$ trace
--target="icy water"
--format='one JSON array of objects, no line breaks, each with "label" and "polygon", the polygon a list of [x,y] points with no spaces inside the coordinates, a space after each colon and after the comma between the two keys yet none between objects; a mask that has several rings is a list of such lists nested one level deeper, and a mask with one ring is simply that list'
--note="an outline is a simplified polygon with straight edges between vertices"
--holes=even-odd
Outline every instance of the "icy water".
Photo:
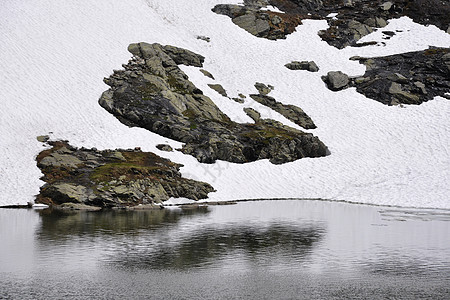
[{"label": "icy water", "polygon": [[450,299],[450,210],[405,209],[380,207],[321,201],[293,200],[247,202],[225,206],[212,206],[189,210],[169,209],[154,211],[61,212],[7,209],[0,209],[0,299],[267,299]]}]

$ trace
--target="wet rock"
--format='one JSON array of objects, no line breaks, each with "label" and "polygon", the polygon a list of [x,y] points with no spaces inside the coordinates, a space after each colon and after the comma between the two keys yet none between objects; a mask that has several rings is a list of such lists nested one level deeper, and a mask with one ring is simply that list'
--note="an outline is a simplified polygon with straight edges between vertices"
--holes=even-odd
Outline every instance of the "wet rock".
[{"label": "wet rock", "polygon": [[305,70],[311,72],[317,72],[320,70],[314,61],[300,61],[302,62],[296,61],[292,61],[292,62],[285,65],[285,67],[291,70]]},{"label": "wet rock", "polygon": [[[179,171],[180,165],[160,157],[155,154],[138,150],[107,150],[101,151],[89,149],[71,147],[67,142],[59,141],[57,142],[49,142],[52,148],[41,152],[37,158],[37,164],[44,175],[43,179],[46,183],[40,190],[36,202],[58,207],[77,209],[118,208],[143,204],[147,205],[161,202],[172,197],[185,197],[195,200],[207,198],[208,193],[215,190],[206,183],[183,178]],[[60,151],[68,152],[63,149],[70,149],[70,153],[63,154],[72,158],[61,161],[47,159],[54,156]],[[72,161],[79,161],[79,164],[73,164]]]}]

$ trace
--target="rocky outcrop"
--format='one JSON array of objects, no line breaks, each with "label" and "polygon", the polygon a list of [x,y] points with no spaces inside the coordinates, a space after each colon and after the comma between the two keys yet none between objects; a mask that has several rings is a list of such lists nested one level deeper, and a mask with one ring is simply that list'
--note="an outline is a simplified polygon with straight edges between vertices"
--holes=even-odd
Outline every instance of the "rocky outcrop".
[{"label": "rocky outcrop", "polygon": [[244,6],[239,5],[221,4],[215,6],[212,11],[218,14],[225,15],[231,18],[233,23],[255,36],[266,38],[272,40],[281,39],[285,39],[288,34],[292,33],[301,22],[300,16],[275,12],[260,10],[264,7],[268,5],[268,1],[244,1]]},{"label": "rocky outcrop", "polygon": [[255,124],[242,124],[231,121],[216,105],[188,80],[188,76],[176,65],[183,64],[201,67],[204,57],[184,49],[156,44],[139,43],[130,45],[129,50],[134,56],[125,67],[104,80],[111,88],[103,93],[99,101],[100,105],[128,126],[139,126],[166,137],[185,143],[181,149],[183,153],[193,155],[199,162],[212,163],[218,159],[238,163],[243,163],[267,158],[273,163],[284,163],[304,157],[317,157],[326,155],[328,151],[325,145],[316,137],[267,119]]},{"label": "rocky outcrop", "polygon": [[431,48],[423,51],[405,53],[383,57],[369,58],[355,57],[351,59],[357,60],[366,66],[366,71],[364,75],[359,77],[351,78],[340,72],[330,72],[324,79],[330,89],[335,90],[339,90],[348,87],[355,87],[358,92],[370,98],[387,105],[406,104],[419,104],[432,99],[437,96],[445,96],[446,93],[450,93],[450,48]]},{"label": "rocky outcrop", "polygon": [[313,129],[317,127],[312,120],[303,110],[298,107],[294,105],[286,105],[277,101],[273,98],[262,94],[257,95],[253,94],[249,96],[254,100],[270,108],[279,113],[285,117],[289,120],[302,127],[306,129]]},{"label": "rocky outcrop", "polygon": [[150,207],[155,204],[167,200],[171,197],[185,197],[195,200],[207,198],[208,193],[215,191],[209,184],[181,177],[179,169],[182,165],[174,163],[155,154],[138,150],[109,150],[99,151],[95,149],[76,148],[71,146],[66,141],[57,141],[48,143],[53,147],[41,152],[37,157],[37,164],[44,175],[42,178],[46,183],[41,189],[36,202],[63,208],[83,209],[104,208],[122,208],[143,205]]},{"label": "rocky outcrop", "polygon": [[[252,1],[244,1],[244,5],[233,5],[221,4],[214,7],[213,12],[229,16],[235,24],[246,30],[255,36],[270,39],[280,39],[295,31],[295,27],[300,24],[302,19],[326,19],[330,28],[319,33],[322,39],[334,46],[341,49],[349,45],[356,46],[359,39],[375,30],[375,28],[381,28],[387,25],[387,20],[407,15],[419,24],[428,25],[432,24],[445,31],[450,29],[450,2],[438,0],[393,0],[389,1],[381,0],[370,1],[366,0],[270,0],[266,1],[259,1],[257,5]],[[284,14],[260,10],[268,4],[272,5],[280,9]],[[327,17],[331,13],[337,13],[337,17]]]}]

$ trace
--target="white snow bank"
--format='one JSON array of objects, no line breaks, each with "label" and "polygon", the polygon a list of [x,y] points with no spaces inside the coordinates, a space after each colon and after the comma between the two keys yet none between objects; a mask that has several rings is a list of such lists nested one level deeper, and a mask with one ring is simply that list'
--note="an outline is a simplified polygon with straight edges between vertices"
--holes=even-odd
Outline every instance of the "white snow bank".
[{"label": "white snow bank", "polygon": [[[336,93],[328,90],[319,77],[329,71],[340,70],[350,75],[364,74],[364,67],[357,62],[347,60],[352,56],[378,56],[424,49],[429,45],[449,47],[450,36],[433,26],[427,27],[415,24],[408,18],[392,20],[384,30],[404,30],[389,40],[382,40],[379,31],[365,37],[363,41],[376,40],[384,41],[387,45],[338,50],[321,41],[316,32],[327,27],[326,21],[307,21],[285,40],[273,41],[257,38],[234,25],[228,17],[215,14],[210,9],[224,0],[174,1],[144,0],[72,0],[60,1],[38,0],[19,1],[7,0],[2,3],[0,25],[0,99],[2,106],[0,113],[0,205],[24,204],[39,192],[41,174],[33,159],[43,148],[35,137],[52,132],[52,139],[67,139],[75,146],[106,148],[133,148],[138,146],[184,164],[182,171],[185,176],[209,182],[218,190],[210,196],[212,200],[297,197],[338,199],[359,202],[423,207],[450,208],[448,197],[450,193],[450,127],[450,101],[440,98],[418,106],[388,107],[367,98],[350,89]],[[258,81],[276,86],[271,95],[284,104],[296,104],[312,117],[318,128],[310,131],[319,137],[330,149],[332,155],[323,158],[305,159],[282,165],[272,165],[267,160],[241,165],[219,161],[211,165],[200,164],[193,158],[177,152],[170,153],[158,151],[154,145],[167,142],[177,149],[180,144],[142,129],[126,127],[96,104],[100,94],[108,88],[101,80],[132,56],[126,50],[129,43],[138,41],[157,42],[190,49],[206,57],[204,68],[215,76],[215,82],[204,76],[194,68],[183,68],[194,83],[236,121],[251,121],[242,111],[243,107],[251,106],[261,110],[264,116],[287,121],[275,112],[263,111],[248,95],[255,92],[254,83]],[[287,70],[283,65],[293,60],[314,60],[321,70],[317,73]],[[232,98],[241,92],[247,96],[243,106],[221,96],[207,87],[212,82],[222,84]],[[211,43],[196,39],[198,35],[210,37]]]}]

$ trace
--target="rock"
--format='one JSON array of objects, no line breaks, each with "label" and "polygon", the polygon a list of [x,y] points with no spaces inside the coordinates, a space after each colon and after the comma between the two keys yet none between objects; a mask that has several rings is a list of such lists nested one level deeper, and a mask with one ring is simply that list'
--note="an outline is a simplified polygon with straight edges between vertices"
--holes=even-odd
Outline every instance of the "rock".
[{"label": "rock", "polygon": [[205,36],[197,36],[196,38],[200,40],[207,41],[205,42],[210,42],[210,38]]},{"label": "rock", "polygon": [[270,93],[274,88],[273,86],[266,86],[266,85],[262,83],[256,82],[254,86],[256,86],[255,87],[261,95],[266,95]]},{"label": "rock", "polygon": [[[256,124],[242,124],[231,121],[216,105],[188,80],[188,76],[176,65],[190,63],[198,55],[190,52],[184,53],[183,49],[153,44],[139,43],[139,54],[134,56],[124,67],[125,71],[117,71],[105,81],[110,85],[110,90],[102,95],[99,101],[100,105],[115,116],[125,125],[145,128],[160,135],[183,143],[182,152],[193,156],[201,163],[213,163],[218,159],[238,163],[244,163],[261,159],[267,159],[274,163],[284,163],[304,157],[314,157],[327,155],[328,151],[326,147],[317,137],[274,122],[261,121]],[[209,85],[225,96],[227,92],[219,85]],[[127,74],[128,69],[140,75],[136,77]],[[157,68],[149,66],[148,61],[152,61],[152,65],[162,66]],[[116,80],[117,74],[121,75],[121,80]],[[190,189],[186,186],[184,193]],[[163,74],[157,76],[154,72]],[[270,90],[274,87],[266,86]]]},{"label": "rock", "polygon": [[391,9],[393,5],[393,3],[389,1],[388,2],[384,2],[384,3],[380,5],[380,8],[385,11],[387,11]]},{"label": "rock", "polygon": [[[147,205],[161,202],[172,197],[183,197],[195,200],[207,198],[208,193],[214,190],[209,184],[183,178],[179,172],[180,165],[160,157],[155,154],[138,150],[107,150],[103,151],[73,148],[66,142],[49,142],[52,148],[41,152],[37,158],[37,164],[45,176],[42,178],[46,183],[40,190],[35,203],[43,203],[55,207],[77,209],[120,208],[126,206]],[[56,160],[54,164],[48,163],[48,158],[53,157],[62,149],[70,149],[70,154],[63,154],[72,157],[69,161],[80,161],[80,164],[72,165],[63,165]],[[46,159],[47,163],[43,163]]]},{"label": "rock", "polygon": [[[303,110],[296,106],[292,105],[286,105],[276,101],[274,98],[264,95],[250,95],[251,98],[259,103],[264,105],[274,110],[296,124],[306,129],[312,129],[317,128],[312,120]],[[249,115],[253,119],[256,121],[253,117]]]},{"label": "rock", "polygon": [[43,135],[41,136],[37,136],[37,141],[44,143],[48,141],[49,140],[49,136],[47,135]]},{"label": "rock", "polygon": [[210,78],[214,80],[215,80],[214,76],[209,72],[203,69],[200,69],[200,73],[201,71],[205,76]]},{"label": "rock", "polygon": [[233,97],[235,98],[230,98],[233,100],[238,103],[243,103],[246,101],[244,99],[240,98]]},{"label": "rock", "polygon": [[284,66],[291,70],[306,70],[310,72],[317,72],[320,70],[314,61],[300,61],[302,62],[296,61],[292,61]]},{"label": "rock", "polygon": [[392,73],[394,74],[390,74],[388,77],[389,80],[400,83],[408,83],[409,80],[406,77],[399,73]]},{"label": "rock", "polygon": [[349,77],[345,74],[340,71],[330,71],[332,72],[328,72],[326,78],[325,76],[325,81],[330,89],[334,91],[338,91],[343,89],[346,88],[349,82]]},{"label": "rock", "polygon": [[171,152],[173,152],[173,148],[170,145],[166,144],[159,144],[155,146],[157,147],[156,148],[162,151]]},{"label": "rock", "polygon": [[217,84],[208,84],[209,87],[217,92],[224,97],[228,97],[226,90],[221,86],[223,85]]},{"label": "rock", "polygon": [[252,108],[247,107],[243,109],[246,114],[255,121],[255,123],[259,122],[261,118],[261,116],[259,112]]},{"label": "rock", "polygon": [[233,23],[234,23],[245,30],[254,35],[257,36],[261,35],[265,33],[270,30],[270,26],[268,21],[257,18],[254,14],[246,14],[241,16],[240,16],[233,19]]},{"label": "rock", "polygon": [[363,63],[367,68],[364,75],[352,80],[349,86],[355,86],[357,91],[372,99],[376,100],[387,105],[400,104],[420,104],[426,101],[433,99],[437,96],[442,96],[450,90],[450,83],[448,79],[450,76],[450,49],[446,48],[431,48],[426,50],[393,55],[384,57],[368,58],[359,58],[360,63]]}]

